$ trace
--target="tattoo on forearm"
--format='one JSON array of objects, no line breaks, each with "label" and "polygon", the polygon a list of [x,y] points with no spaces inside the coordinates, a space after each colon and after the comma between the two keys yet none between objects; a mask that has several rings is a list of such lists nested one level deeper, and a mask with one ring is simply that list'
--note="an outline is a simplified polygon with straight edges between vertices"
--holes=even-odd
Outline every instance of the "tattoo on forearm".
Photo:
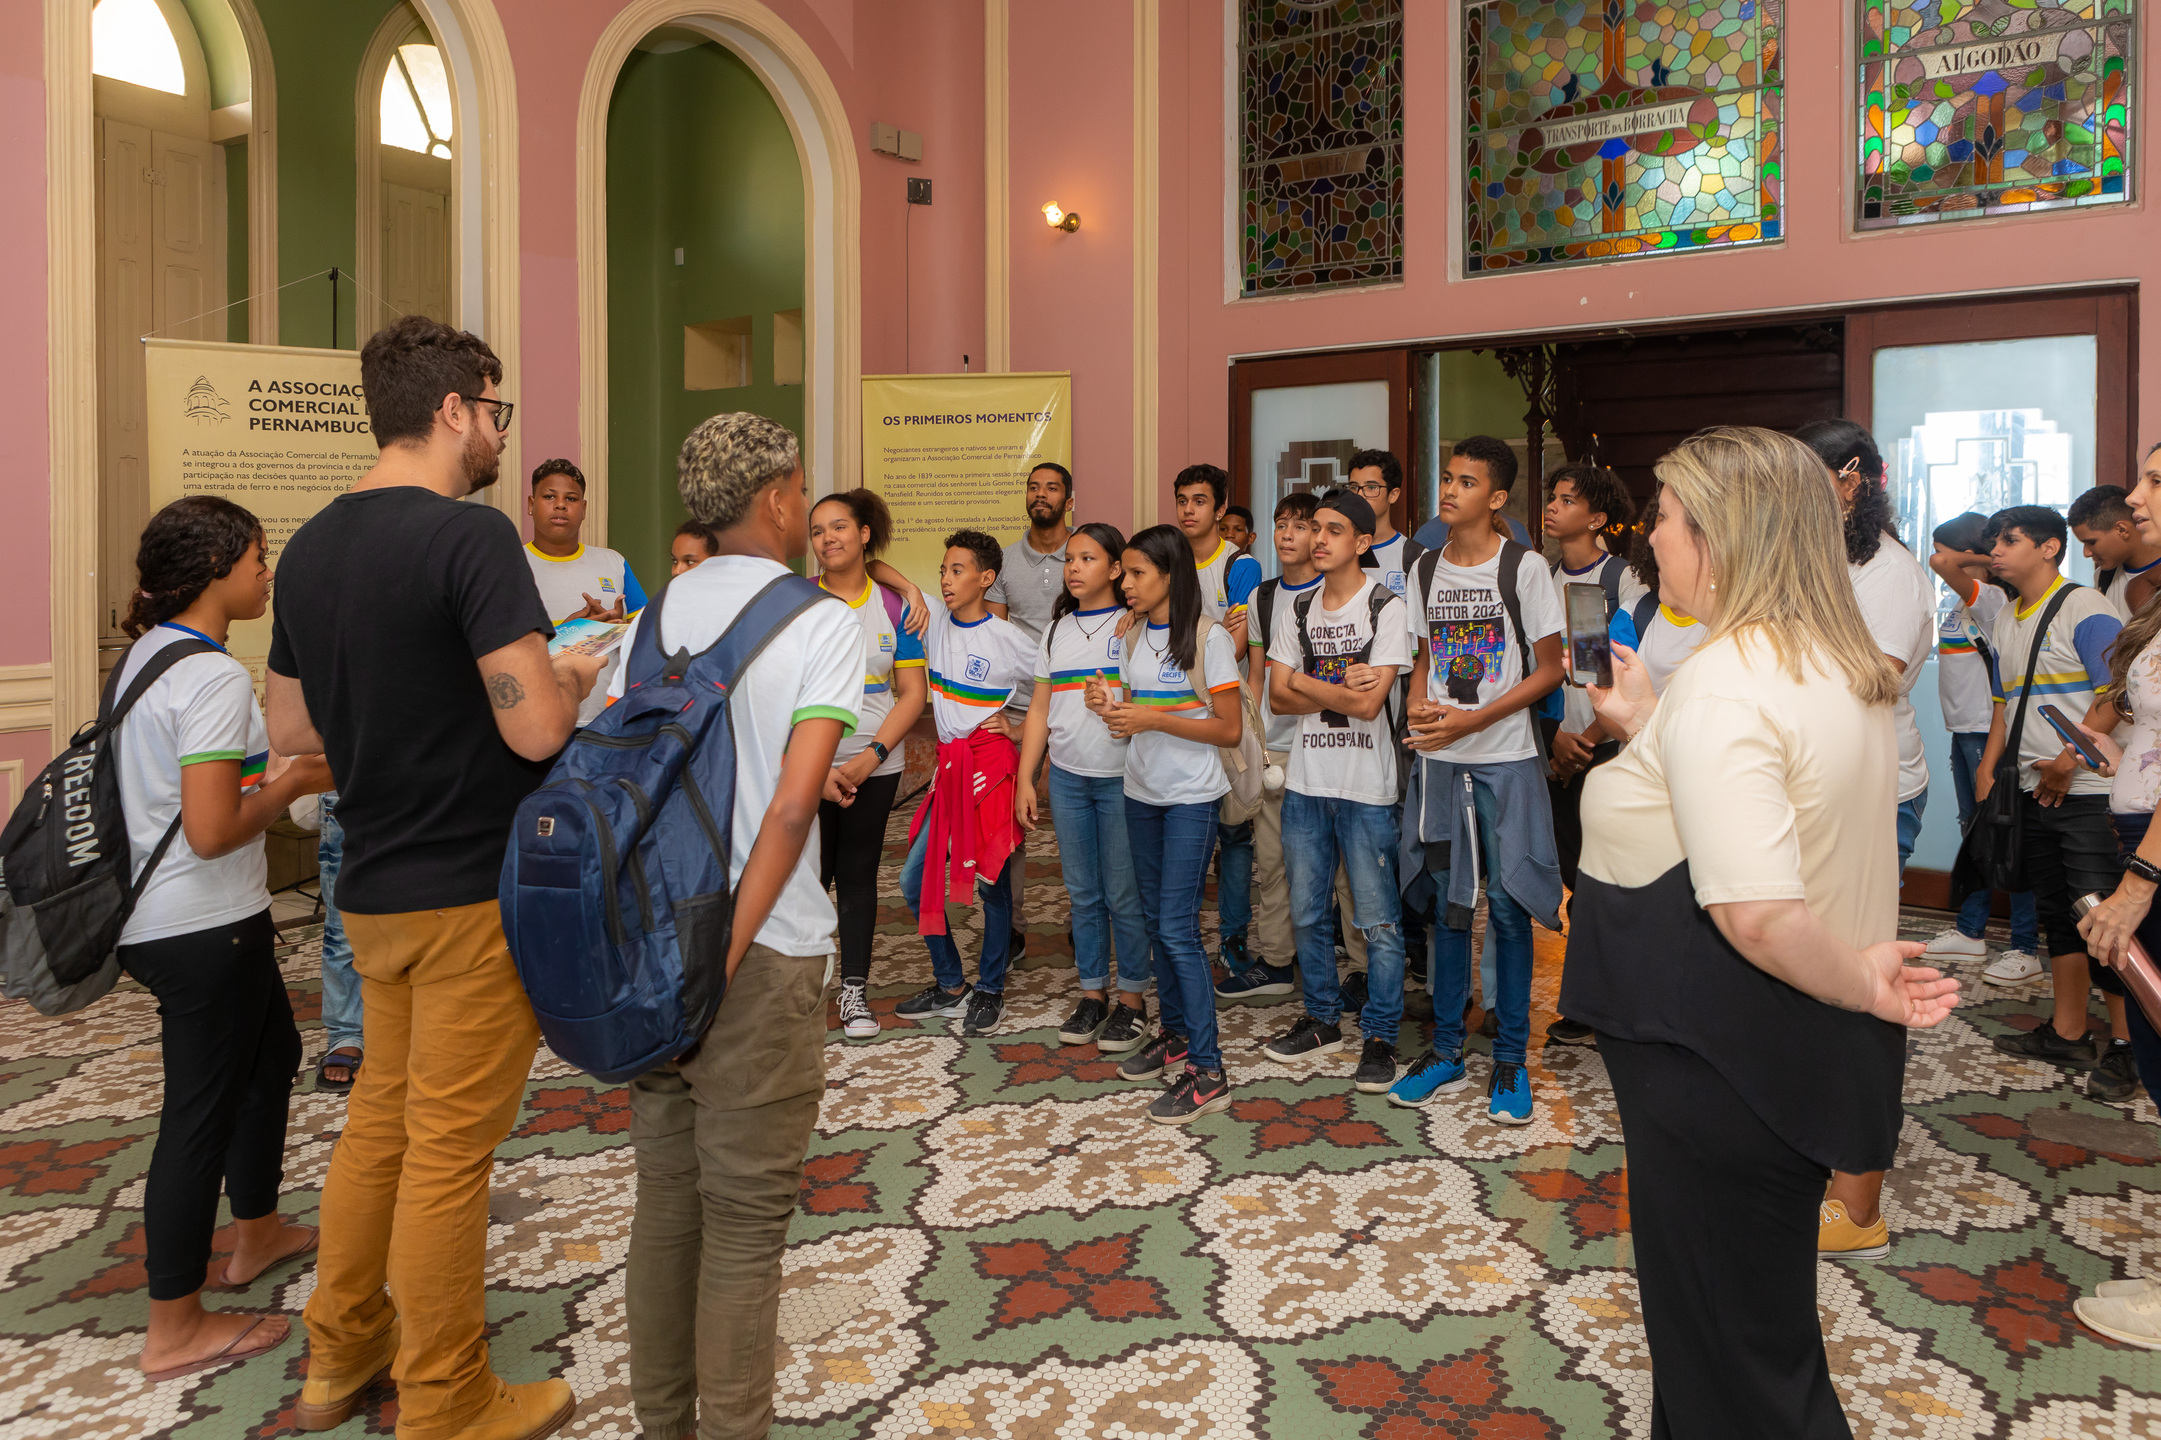
[{"label": "tattoo on forearm", "polygon": [[499,672],[486,678],[485,685],[492,704],[498,711],[513,708],[522,702],[526,693],[520,681],[513,675],[507,672]]}]

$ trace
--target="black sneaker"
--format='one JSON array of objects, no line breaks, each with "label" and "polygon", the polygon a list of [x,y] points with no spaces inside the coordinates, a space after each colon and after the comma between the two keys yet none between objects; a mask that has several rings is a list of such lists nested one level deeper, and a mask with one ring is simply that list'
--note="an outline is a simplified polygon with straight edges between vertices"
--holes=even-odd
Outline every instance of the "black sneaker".
[{"label": "black sneaker", "polygon": [[1151,1032],[1145,1008],[1118,1003],[1110,1006],[1109,1018],[1096,1038],[1096,1047],[1103,1054],[1122,1054],[1138,1048],[1147,1041]]},{"label": "black sneaker", "polygon": [[988,1036],[995,1033],[1003,1014],[1003,993],[990,993],[976,989],[971,991],[965,1014],[962,1035],[969,1038]]},{"label": "black sneaker", "polygon": [[1280,1063],[1294,1064],[1315,1059],[1341,1050],[1343,1043],[1341,1029],[1336,1025],[1323,1023],[1309,1013],[1304,1013],[1285,1034],[1261,1046],[1263,1055]]},{"label": "black sneaker", "polygon": [[2094,1069],[2101,1062],[2104,1045],[2089,1034],[2070,1041],[2058,1034],[2052,1022],[2045,1020],[2032,1030],[1997,1036],[1993,1043],[1999,1052],[2024,1058],[2042,1060],[2070,1070],[2083,1071]]},{"label": "black sneaker", "polygon": [[2120,1103],[2132,1098],[2139,1092],[2140,1084],[2131,1045],[2126,1041],[2112,1040],[2088,1080],[2087,1091],[2089,1098],[2106,1103]]},{"label": "black sneaker", "polygon": [[1173,1125],[1183,1124],[1227,1108],[1230,1104],[1226,1077],[1221,1072],[1207,1073],[1189,1067],[1168,1091],[1151,1104],[1148,1110],[1149,1117],[1157,1123]]},{"label": "black sneaker", "polygon": [[1478,1034],[1489,1041],[1497,1039],[1498,1031],[1497,1014],[1492,1010],[1488,1008],[1485,1012],[1478,1028]]},{"label": "black sneaker", "polygon": [[1596,1047],[1596,1034],[1588,1025],[1563,1017],[1557,1017],[1548,1027],[1546,1037],[1547,1044],[1555,1044]]},{"label": "black sneaker", "polygon": [[1008,961],[1021,957],[1025,954],[1028,941],[1028,933],[1016,928],[1010,931]]},{"label": "black sneaker", "polygon": [[913,1019],[929,1017],[959,1017],[966,1013],[973,990],[966,983],[958,991],[944,991],[935,982],[902,1001],[895,1008],[895,1015]]},{"label": "black sneaker", "polygon": [[1387,1041],[1370,1037],[1365,1040],[1359,1064],[1353,1078],[1355,1090],[1366,1093],[1386,1093],[1400,1076],[1401,1068],[1397,1062],[1395,1046]]},{"label": "black sneaker", "polygon": [[1162,1075],[1166,1070],[1185,1064],[1189,1044],[1185,1037],[1161,1032],[1120,1065],[1119,1077],[1130,1080],[1146,1080]]},{"label": "black sneaker", "polygon": [[1342,1014],[1354,1016],[1361,1015],[1369,999],[1368,977],[1365,971],[1352,971],[1345,975],[1340,983]]},{"label": "black sneaker", "polygon": [[1073,1045],[1087,1044],[1096,1039],[1109,1017],[1107,1001],[1085,996],[1059,1029],[1059,1038],[1062,1044]]}]

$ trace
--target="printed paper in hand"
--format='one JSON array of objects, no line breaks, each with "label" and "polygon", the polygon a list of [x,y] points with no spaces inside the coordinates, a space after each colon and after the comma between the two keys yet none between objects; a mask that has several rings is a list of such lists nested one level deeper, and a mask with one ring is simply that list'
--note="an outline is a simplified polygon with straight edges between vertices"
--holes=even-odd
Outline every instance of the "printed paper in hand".
[{"label": "printed paper in hand", "polygon": [[581,618],[567,620],[557,623],[555,637],[548,643],[549,654],[576,653],[597,656],[605,656],[614,652],[637,617],[634,613],[623,621],[615,622]]}]

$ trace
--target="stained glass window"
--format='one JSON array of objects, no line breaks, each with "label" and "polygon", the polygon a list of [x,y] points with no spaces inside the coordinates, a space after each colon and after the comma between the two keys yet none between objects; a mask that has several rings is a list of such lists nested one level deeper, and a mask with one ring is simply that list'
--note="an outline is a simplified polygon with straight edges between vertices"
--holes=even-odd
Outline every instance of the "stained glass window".
[{"label": "stained glass window", "polygon": [[2132,0],[1860,0],[1860,225],[1867,228],[2123,201],[2129,197],[2129,62],[2134,50]]},{"label": "stained glass window", "polygon": [[1471,273],[1572,264],[1777,239],[1782,231],[1782,0],[1479,0],[1464,7],[1466,270]]},{"label": "stained glass window", "polygon": [[1242,92],[1239,141],[1242,206],[1242,286],[1244,295],[1400,280],[1402,272],[1403,233],[1402,0],[1242,0],[1239,57]]}]

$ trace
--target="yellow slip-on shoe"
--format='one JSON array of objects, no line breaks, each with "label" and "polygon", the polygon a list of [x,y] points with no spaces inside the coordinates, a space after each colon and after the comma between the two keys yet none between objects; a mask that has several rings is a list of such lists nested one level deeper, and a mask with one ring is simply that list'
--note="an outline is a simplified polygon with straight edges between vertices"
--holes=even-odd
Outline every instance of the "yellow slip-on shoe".
[{"label": "yellow slip-on shoe", "polygon": [[559,1378],[514,1385],[498,1381],[498,1396],[475,1420],[457,1433],[457,1440],[539,1440],[553,1434],[574,1415],[575,1399],[568,1382]]},{"label": "yellow slip-on shoe", "polygon": [[319,1374],[311,1359],[310,1371],[295,1407],[295,1424],[303,1431],[330,1430],[342,1424],[360,1407],[369,1389],[388,1379],[399,1349],[400,1329],[394,1316],[365,1363],[344,1375]]},{"label": "yellow slip-on shoe", "polygon": [[1819,1214],[1819,1259],[1871,1260],[1885,1257],[1889,1250],[1887,1223],[1881,1217],[1871,1226],[1864,1228],[1853,1222],[1841,1201],[1827,1199],[1821,1203]]}]

